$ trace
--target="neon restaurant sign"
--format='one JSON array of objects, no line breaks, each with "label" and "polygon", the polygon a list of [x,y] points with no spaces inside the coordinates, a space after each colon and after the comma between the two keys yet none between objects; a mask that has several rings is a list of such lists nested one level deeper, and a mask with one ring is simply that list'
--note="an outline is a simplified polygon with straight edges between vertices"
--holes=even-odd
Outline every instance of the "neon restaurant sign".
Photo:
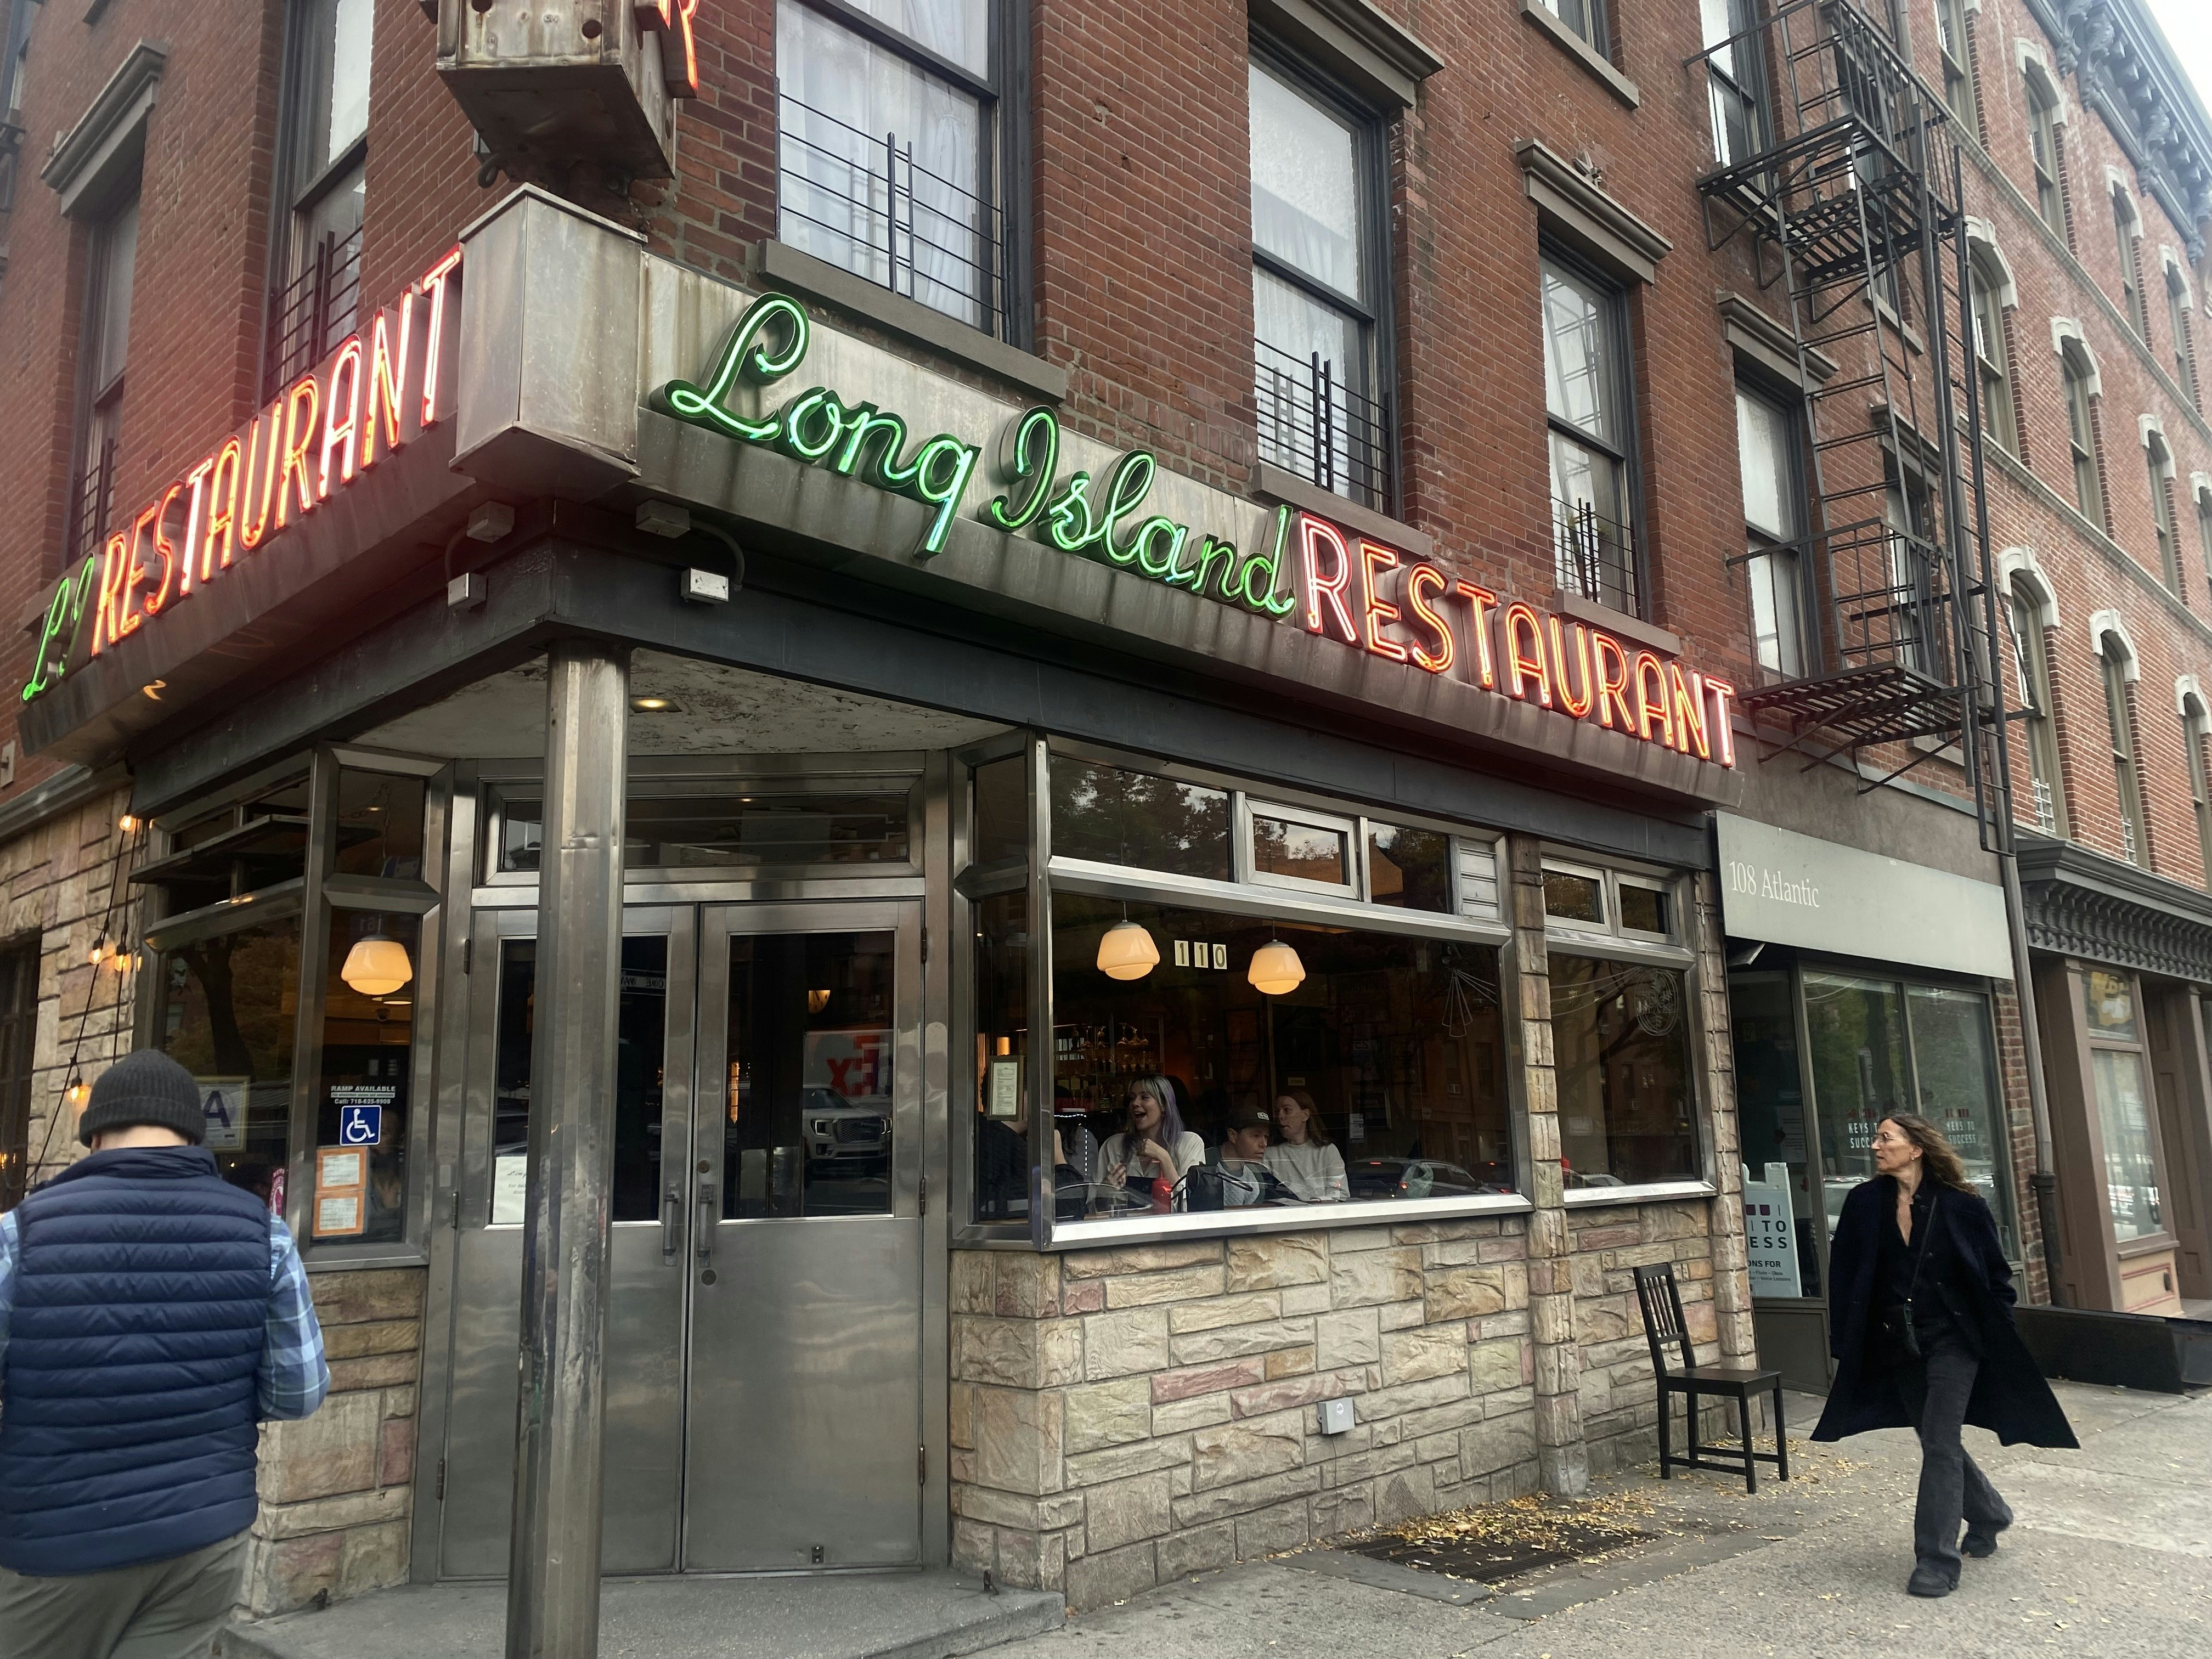
[{"label": "neon restaurant sign", "polygon": [[[1006,488],[975,511],[985,525],[1268,617],[1422,673],[1449,678],[1729,769],[1736,764],[1729,718],[1735,687],[1606,631],[1498,594],[1312,512],[1279,506],[1259,545],[1244,548],[1144,508],[1158,470],[1151,453],[1129,451],[1101,474],[1061,469],[1061,426],[1051,408],[1037,405],[1009,422],[999,439],[994,469]],[[786,295],[767,295],[748,308],[702,383],[673,380],[653,394],[653,405],[675,418],[915,500],[931,510],[915,554],[925,560],[942,551],[984,460],[981,447],[945,433],[913,445],[902,416],[814,385],[758,417],[736,412],[729,399],[740,385],[763,388],[795,374],[807,355],[811,327],[803,306]]]},{"label": "neon restaurant sign", "polygon": [[33,672],[21,695],[27,703],[60,684],[71,665],[76,640],[89,616],[85,655],[93,659],[151,625],[249,558],[264,556],[285,532],[449,413],[441,396],[441,353],[462,250],[455,246],[365,329],[349,335],[317,368],[290,383],[268,406],[163,488],[56,586],[42,625]]}]

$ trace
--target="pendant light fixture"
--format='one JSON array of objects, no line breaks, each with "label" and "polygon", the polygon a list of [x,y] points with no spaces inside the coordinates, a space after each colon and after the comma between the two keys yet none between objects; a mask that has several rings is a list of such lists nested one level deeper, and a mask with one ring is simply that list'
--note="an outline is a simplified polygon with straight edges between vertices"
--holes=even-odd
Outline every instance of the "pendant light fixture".
[{"label": "pendant light fixture", "polygon": [[1272,938],[1270,943],[1255,951],[1248,973],[1249,982],[1265,995],[1282,996],[1296,989],[1306,977],[1306,970],[1294,947]]},{"label": "pendant light fixture", "polygon": [[1133,981],[1147,975],[1161,959],[1158,947],[1146,928],[1125,918],[1104,933],[1097,955],[1097,969],[1117,981]]},{"label": "pendant light fixture", "polygon": [[410,982],[415,975],[405,945],[382,934],[380,917],[375,932],[354,942],[341,969],[341,980],[358,994],[373,998],[386,996]]}]

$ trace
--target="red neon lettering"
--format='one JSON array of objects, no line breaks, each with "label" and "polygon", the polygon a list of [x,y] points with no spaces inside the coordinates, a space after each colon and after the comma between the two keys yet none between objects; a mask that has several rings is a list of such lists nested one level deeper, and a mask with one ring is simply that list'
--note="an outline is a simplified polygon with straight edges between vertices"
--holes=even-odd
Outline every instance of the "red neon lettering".
[{"label": "red neon lettering", "polygon": [[1632,733],[1638,729],[1626,696],[1629,678],[1629,664],[1622,647],[1606,632],[1593,630],[1591,638],[1597,682],[1595,697],[1600,723],[1609,730],[1615,726],[1614,714],[1618,713],[1618,727]]},{"label": "red neon lettering", "polygon": [[440,418],[437,398],[441,359],[442,337],[448,279],[462,261],[462,249],[458,244],[426,272],[417,285],[429,300],[422,385],[422,428],[428,428]]},{"label": "red neon lettering", "polygon": [[380,311],[373,325],[369,361],[367,419],[361,430],[359,465],[364,471],[375,463],[378,422],[382,419],[386,448],[394,452],[406,442],[400,413],[406,372],[410,355],[412,313],[416,295],[411,289],[401,299],[398,346],[395,358],[387,325],[388,312]]},{"label": "red neon lettering", "polygon": [[123,589],[128,547],[125,538],[119,534],[109,537],[103,548],[99,592],[89,653],[99,656],[105,643],[118,642],[137,624],[135,619],[126,627],[122,617]]},{"label": "red neon lettering", "polygon": [[185,529],[183,566],[179,587],[179,597],[185,597],[193,592],[202,556],[203,514],[205,504],[207,480],[216,464],[216,457],[212,454],[203,459],[186,477],[185,486],[189,492]]},{"label": "red neon lettering", "polygon": [[1498,597],[1489,591],[1462,580],[1455,582],[1455,592],[1469,602],[1471,636],[1475,645],[1480,688],[1486,690],[1497,689],[1487,616],[1498,604]]},{"label": "red neon lettering", "polygon": [[133,520],[125,559],[125,572],[119,586],[118,612],[123,635],[137,631],[150,612],[141,612],[135,598],[149,570],[141,562],[141,551],[149,538],[149,532],[159,510],[158,504],[143,507]]},{"label": "red neon lettering", "polygon": [[276,526],[281,531],[289,522],[290,504],[295,495],[302,518],[318,504],[306,454],[314,441],[321,392],[312,374],[295,382],[284,397],[285,417],[282,476],[276,491]]},{"label": "red neon lettering", "polygon": [[1376,572],[1398,568],[1400,556],[1390,548],[1364,539],[1360,543],[1360,568],[1364,648],[1371,653],[1402,663],[1407,659],[1407,649],[1402,643],[1385,636],[1379,629],[1401,619],[1400,608],[1377,597]]},{"label": "red neon lettering", "polygon": [[[363,374],[362,340],[357,334],[349,336],[338,349],[331,368],[330,393],[325,416],[318,476],[319,500],[328,500],[332,489],[332,451],[337,450],[339,483],[350,483],[355,475],[354,441],[360,423]],[[345,397],[340,399],[340,376],[343,376]]]},{"label": "red neon lettering", "polygon": [[[1327,521],[1303,513],[1300,516],[1301,567],[1306,630],[1354,646],[1361,641],[1346,603],[1345,592],[1352,575],[1352,556],[1341,532]],[[1320,572],[1318,548],[1324,541],[1334,554],[1334,574],[1325,580]],[[1330,616],[1325,618],[1322,606],[1325,597]],[[1332,617],[1339,631],[1333,632],[1328,623]]]},{"label": "red neon lettering", "polygon": [[[1504,623],[1508,693],[1517,699],[1527,700],[1526,681],[1534,679],[1540,707],[1552,708],[1553,699],[1548,680],[1542,625],[1533,609],[1523,602],[1510,604],[1504,611]],[[1522,644],[1524,635],[1528,647],[1525,652]]]},{"label": "red neon lettering", "polygon": [[1575,637],[1572,658],[1577,666],[1582,689],[1578,697],[1570,688],[1568,669],[1569,656],[1559,617],[1555,615],[1549,618],[1552,678],[1559,708],[1577,720],[1586,717],[1593,702],[1595,692],[1587,629],[1579,622],[1572,624]]},{"label": "red neon lettering", "polygon": [[[236,538],[242,550],[255,550],[269,532],[281,445],[278,441],[277,422],[283,400],[280,399],[250,423],[241,482],[241,503]],[[258,507],[254,501],[257,444],[262,448]]]},{"label": "red neon lettering", "polygon": [[[161,561],[161,579],[158,587],[143,601],[146,616],[156,616],[168,601],[176,573],[176,547],[164,533],[171,505],[186,488],[181,480],[168,486],[152,514],[152,542],[155,551]],[[188,578],[190,568],[188,553],[185,570]],[[188,533],[185,546],[191,546]]]},{"label": "red neon lettering", "polygon": [[[204,583],[232,563],[234,554],[234,530],[238,520],[241,477],[250,477],[250,471],[241,471],[245,465],[241,447],[234,435],[228,439],[215,455],[210,494],[211,498],[204,538],[200,544],[198,561],[199,580]],[[220,563],[215,560],[218,542],[221,547]]]},{"label": "red neon lettering", "polygon": [[1668,681],[1673,705],[1676,746],[1686,754],[1694,750],[1700,760],[1710,760],[1711,755],[1702,683],[1694,669],[1686,679],[1681,665],[1677,662],[1668,665]]},{"label": "red neon lettering", "polygon": [[[1674,747],[1674,730],[1664,669],[1658,658],[1650,651],[1640,651],[1636,656],[1633,678],[1639,720],[1634,730],[1647,741],[1656,741],[1667,747]],[[1652,727],[1656,720],[1660,730],[1655,738]]]},{"label": "red neon lettering", "polygon": [[695,23],[701,0],[658,0],[658,9],[664,29],[674,27],[681,31],[684,61],[684,79],[680,82],[669,80],[669,91],[674,96],[697,96],[700,86]]},{"label": "red neon lettering", "polygon": [[1455,659],[1455,644],[1449,623],[1424,598],[1423,588],[1431,586],[1441,592],[1448,584],[1448,577],[1437,568],[1424,562],[1413,565],[1407,573],[1406,586],[1407,602],[1416,620],[1433,632],[1437,646],[1433,652],[1419,641],[1412,646],[1411,659],[1421,669],[1434,674],[1448,673]]},{"label": "red neon lettering", "polygon": [[1732,719],[1729,705],[1736,690],[1730,683],[1707,676],[1703,682],[1703,689],[1712,695],[1713,702],[1713,733],[1718,746],[1720,764],[1733,769],[1735,763],[1732,730]]}]

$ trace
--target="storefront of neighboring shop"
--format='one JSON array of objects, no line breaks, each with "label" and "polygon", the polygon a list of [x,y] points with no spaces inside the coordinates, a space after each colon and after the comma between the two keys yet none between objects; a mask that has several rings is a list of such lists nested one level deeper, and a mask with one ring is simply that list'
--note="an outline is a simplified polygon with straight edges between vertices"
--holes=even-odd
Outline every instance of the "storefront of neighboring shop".
[{"label": "storefront of neighboring shop", "polygon": [[1729,941],[1729,979],[1751,1291],[1763,1363],[1780,1367],[1792,1385],[1826,1392],[1829,1378],[1826,1273],[1829,1245],[1849,1190],[1874,1174],[1870,1141],[1880,1119],[1893,1109],[1915,1111],[1934,1121],[1958,1151],[1970,1182],[1989,1203],[2016,1272],[2024,1266],[2020,1222],[2027,1184],[2001,1058],[1999,999],[2008,1004],[2012,969],[2002,890],[1995,884],[1723,812],[1716,816],[1719,877]]},{"label": "storefront of neighboring shop", "polygon": [[[1721,904],[1705,813],[1738,797],[1729,687],[1666,651],[1481,584],[1482,556],[1370,518],[1236,497],[1064,428],[1048,384],[994,395],[863,341],[794,296],[743,292],[652,256],[627,232],[525,190],[239,434],[177,434],[196,462],[54,594],[23,719],[33,743],[72,760],[128,759],[140,816],[137,1030],[202,1078],[218,1160],[289,1218],[374,1384],[272,1449],[271,1512],[329,1539],[327,1573],[270,1528],[250,1595],[264,1608],[384,1582],[500,1576],[516,1486],[518,1295],[550,1114],[583,1112],[574,1068],[602,1067],[597,1117],[562,1117],[605,1142],[605,1562],[610,1572],[779,1571],[961,1562],[1091,1605],[1164,1578],[1376,1521],[1550,1486],[1650,1454],[1655,1406],[1629,1269],[1672,1261],[1708,1358],[1751,1358]],[[1801,1204],[1853,1170],[1866,1105],[1919,1084],[1975,1114],[1979,959],[1884,977],[1816,965],[1808,940],[1780,1006],[1856,1033],[1832,1085],[1829,1037],[1799,1041],[1820,1113],[1765,1101],[1759,1144]],[[344,1520],[313,1520],[284,1471],[357,1448],[381,1473]],[[1134,1093],[1164,1099],[1172,1118],[1132,1120]],[[1808,1291],[1826,1243],[1816,1226],[1800,1253]]]}]

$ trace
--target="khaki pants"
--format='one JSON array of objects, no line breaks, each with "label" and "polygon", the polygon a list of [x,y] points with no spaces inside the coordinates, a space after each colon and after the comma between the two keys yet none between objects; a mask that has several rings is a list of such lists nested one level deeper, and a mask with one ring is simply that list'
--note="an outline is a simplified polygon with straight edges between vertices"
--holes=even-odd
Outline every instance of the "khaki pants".
[{"label": "khaki pants", "polygon": [[213,1636],[228,1622],[245,1567],[250,1535],[246,1532],[181,1557],[74,1577],[25,1577],[0,1568],[0,1659],[205,1659]]}]

